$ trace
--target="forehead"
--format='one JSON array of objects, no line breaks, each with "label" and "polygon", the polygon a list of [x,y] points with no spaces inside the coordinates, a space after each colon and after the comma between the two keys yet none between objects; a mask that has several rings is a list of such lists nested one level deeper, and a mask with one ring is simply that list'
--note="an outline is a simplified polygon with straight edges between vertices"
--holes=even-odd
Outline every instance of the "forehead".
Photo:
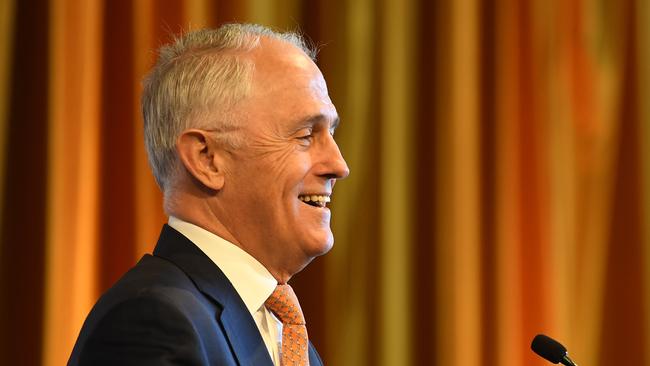
[{"label": "forehead", "polygon": [[327,85],[321,72],[312,60],[300,49],[286,42],[262,38],[259,46],[251,55],[254,66],[252,77],[252,83],[247,114],[252,114],[258,117],[267,117],[271,120],[294,121],[314,120],[313,116],[320,116],[319,119],[329,121],[332,125],[338,118],[335,108],[328,94]]},{"label": "forehead", "polygon": [[327,94],[327,90],[325,81],[320,71],[313,61],[301,50],[295,46],[286,42],[262,37],[259,47],[254,50],[251,55],[254,66],[252,77],[253,87],[259,93],[272,93],[286,88],[313,89],[315,91]]}]

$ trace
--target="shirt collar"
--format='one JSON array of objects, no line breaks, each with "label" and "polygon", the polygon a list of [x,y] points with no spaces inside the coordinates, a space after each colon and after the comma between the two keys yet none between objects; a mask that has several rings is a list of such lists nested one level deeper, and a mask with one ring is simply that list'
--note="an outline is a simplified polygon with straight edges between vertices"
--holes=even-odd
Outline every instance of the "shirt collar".
[{"label": "shirt collar", "polygon": [[253,314],[259,310],[277,286],[277,282],[267,269],[252,256],[236,245],[198,226],[170,216],[168,224],[191,241],[214,262],[229,280],[243,301],[250,313]]}]

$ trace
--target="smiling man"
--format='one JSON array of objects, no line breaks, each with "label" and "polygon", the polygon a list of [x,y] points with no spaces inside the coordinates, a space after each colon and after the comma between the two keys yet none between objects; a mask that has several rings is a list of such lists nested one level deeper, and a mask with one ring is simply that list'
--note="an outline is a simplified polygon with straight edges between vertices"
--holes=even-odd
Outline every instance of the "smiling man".
[{"label": "smiling man", "polygon": [[147,255],[98,301],[84,324],[68,364],[73,365],[321,365],[322,361],[308,340],[304,318],[288,281],[314,258],[327,252],[333,244],[328,205],[336,180],[347,177],[349,170],[332,135],[340,120],[329,96],[325,80],[313,60],[314,54],[295,33],[277,33],[257,25],[230,24],[217,29],[191,32],[160,50],[160,59],[145,81],[142,103],[145,125],[145,142],[153,172],[164,195],[164,207],[170,221],[163,229],[153,255]]}]

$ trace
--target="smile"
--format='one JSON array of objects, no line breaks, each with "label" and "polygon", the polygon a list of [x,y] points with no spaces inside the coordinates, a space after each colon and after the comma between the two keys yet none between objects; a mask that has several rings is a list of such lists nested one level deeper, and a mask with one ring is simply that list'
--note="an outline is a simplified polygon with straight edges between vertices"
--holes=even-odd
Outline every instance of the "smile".
[{"label": "smile", "polygon": [[331,199],[329,195],[306,194],[302,195],[298,195],[298,199],[307,204],[316,207],[324,208],[331,200]]}]

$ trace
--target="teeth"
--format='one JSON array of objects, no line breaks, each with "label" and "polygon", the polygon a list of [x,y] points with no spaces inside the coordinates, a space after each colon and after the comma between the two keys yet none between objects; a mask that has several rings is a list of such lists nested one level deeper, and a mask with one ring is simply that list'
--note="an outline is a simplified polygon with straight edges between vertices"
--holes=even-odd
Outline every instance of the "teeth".
[{"label": "teeth", "polygon": [[331,201],[331,197],[326,195],[301,195],[298,197],[301,201],[308,202],[313,202],[321,204],[329,203]]}]

